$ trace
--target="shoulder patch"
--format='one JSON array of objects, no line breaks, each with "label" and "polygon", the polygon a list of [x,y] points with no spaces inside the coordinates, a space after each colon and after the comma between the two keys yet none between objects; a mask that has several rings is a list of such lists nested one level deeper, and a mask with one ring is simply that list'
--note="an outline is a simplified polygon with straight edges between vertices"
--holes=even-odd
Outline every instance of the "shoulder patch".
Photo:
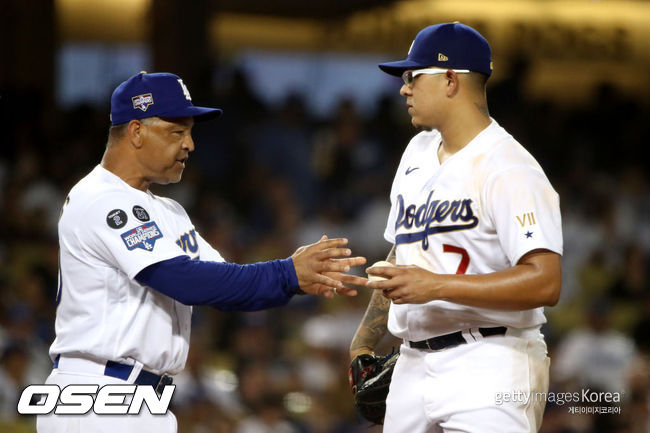
[{"label": "shoulder patch", "polygon": [[147,251],[152,251],[154,248],[156,240],[163,237],[163,236],[154,220],[134,228],[126,232],[121,235],[122,239],[128,250],[134,250],[136,247]]},{"label": "shoulder patch", "polygon": [[150,217],[148,213],[143,207],[136,205],[132,208],[133,215],[140,221],[146,222],[150,220]]},{"label": "shoulder patch", "polygon": [[120,209],[114,209],[109,212],[106,218],[106,223],[107,221],[108,226],[114,229],[118,229],[122,227],[127,223],[128,219],[126,212]]}]

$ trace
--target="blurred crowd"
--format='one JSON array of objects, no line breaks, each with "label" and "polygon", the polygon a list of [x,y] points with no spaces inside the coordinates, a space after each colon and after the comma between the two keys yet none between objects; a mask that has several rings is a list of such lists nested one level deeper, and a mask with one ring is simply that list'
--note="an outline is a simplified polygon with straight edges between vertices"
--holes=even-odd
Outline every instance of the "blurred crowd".
[{"label": "blurred crowd", "polygon": [[[552,362],[550,396],[542,429],[543,433],[633,433],[650,431],[649,407],[650,323],[649,257],[650,247],[650,191],[641,148],[650,133],[650,105],[620,94],[613,85],[602,83],[587,106],[566,108],[549,101],[525,99],[526,62],[520,62],[510,77],[487,88],[490,114],[537,158],[561,197],[564,236],[563,291],[559,305],[546,309],[549,321],[544,327]],[[385,258],[390,246],[383,238],[391,182],[402,151],[414,132],[395,83],[395,94],[379,96],[371,111],[343,97],[330,118],[314,118],[306,108],[306,95],[292,94],[278,107],[265,106],[253,92],[243,71],[233,71],[229,82],[216,86],[213,95],[193,95],[194,102],[224,108],[221,120],[194,126],[195,148],[181,183],[157,188],[155,192],[181,202],[202,235],[230,261],[244,263],[287,257],[300,245],[316,241],[323,234],[348,237],[354,253],[368,257],[369,263]],[[364,290],[355,299],[295,297],[287,307],[247,314],[224,313],[210,308],[194,308],[191,352],[185,370],[177,379],[173,407],[183,433],[349,433],[381,431],[356,417],[348,385],[348,345],[370,297]],[[57,219],[67,191],[100,161],[107,135],[109,107],[81,106],[63,111],[29,99],[17,107],[2,106],[3,144],[0,155],[0,431],[32,432],[35,420],[16,414],[17,397],[27,384],[42,383],[53,366],[46,352],[53,339],[57,277]],[[555,397],[586,390],[578,401],[567,402]],[[620,396],[620,401],[590,398],[602,392]],[[381,349],[388,352],[400,343],[387,337]]]}]

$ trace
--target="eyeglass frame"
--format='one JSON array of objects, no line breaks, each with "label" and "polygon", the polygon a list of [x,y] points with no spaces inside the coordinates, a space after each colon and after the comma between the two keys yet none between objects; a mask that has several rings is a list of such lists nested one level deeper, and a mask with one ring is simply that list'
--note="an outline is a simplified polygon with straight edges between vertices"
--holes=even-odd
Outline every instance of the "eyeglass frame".
[{"label": "eyeglass frame", "polygon": [[405,85],[410,87],[414,84],[414,79],[419,75],[433,75],[446,73],[448,71],[453,71],[457,73],[470,73],[471,71],[467,69],[444,69],[437,67],[430,67],[432,68],[427,68],[412,70],[407,70],[402,73],[401,77]]}]

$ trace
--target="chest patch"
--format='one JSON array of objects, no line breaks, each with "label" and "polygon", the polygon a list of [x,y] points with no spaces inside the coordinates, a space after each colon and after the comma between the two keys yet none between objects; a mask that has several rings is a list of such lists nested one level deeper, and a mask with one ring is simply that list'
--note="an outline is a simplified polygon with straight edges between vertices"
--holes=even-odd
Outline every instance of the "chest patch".
[{"label": "chest patch", "polygon": [[136,247],[147,251],[152,251],[154,248],[156,240],[163,237],[163,236],[154,220],[134,228],[122,234],[121,236],[128,250],[134,250]]}]

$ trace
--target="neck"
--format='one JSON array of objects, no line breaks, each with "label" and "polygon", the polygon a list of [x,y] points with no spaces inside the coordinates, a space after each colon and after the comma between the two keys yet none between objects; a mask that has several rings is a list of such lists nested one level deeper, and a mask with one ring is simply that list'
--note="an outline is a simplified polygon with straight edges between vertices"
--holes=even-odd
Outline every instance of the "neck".
[{"label": "neck", "polygon": [[151,183],[145,179],[138,171],[134,164],[130,163],[131,159],[125,158],[122,154],[123,150],[121,150],[119,144],[113,144],[108,146],[104,154],[101,162],[101,166],[117,176],[130,186],[141,191],[147,191]]},{"label": "neck", "polygon": [[481,105],[477,104],[468,105],[466,109],[450,115],[444,127],[439,128],[442,136],[442,144],[439,149],[438,154],[441,163],[448,158],[463,148],[479,134],[479,133],[490,125],[491,121],[487,112],[486,105]]}]

